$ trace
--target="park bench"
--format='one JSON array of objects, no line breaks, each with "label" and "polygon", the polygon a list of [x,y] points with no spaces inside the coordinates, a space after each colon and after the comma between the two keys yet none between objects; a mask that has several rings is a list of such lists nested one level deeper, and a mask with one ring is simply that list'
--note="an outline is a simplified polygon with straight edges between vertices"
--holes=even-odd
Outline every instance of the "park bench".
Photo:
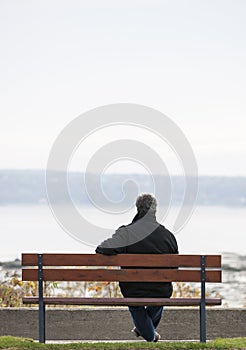
[{"label": "park bench", "polygon": [[[211,282],[216,283],[221,282],[221,255],[190,255],[168,254],[121,254],[112,256],[108,256],[99,254],[22,254],[22,281],[38,281],[39,291],[38,297],[34,296],[25,296],[23,299],[23,304],[39,304],[39,342],[45,343],[45,309],[46,305],[82,305],[105,306],[132,306],[151,305],[176,306],[180,307],[185,306],[196,306],[200,308],[200,342],[206,342],[206,305],[212,306],[217,305],[221,305],[221,299],[217,298],[206,298],[205,286],[207,282]],[[68,297],[45,297],[43,291],[43,283],[46,281],[97,281],[148,282],[200,282],[201,292],[201,297],[197,298],[118,298]]]}]

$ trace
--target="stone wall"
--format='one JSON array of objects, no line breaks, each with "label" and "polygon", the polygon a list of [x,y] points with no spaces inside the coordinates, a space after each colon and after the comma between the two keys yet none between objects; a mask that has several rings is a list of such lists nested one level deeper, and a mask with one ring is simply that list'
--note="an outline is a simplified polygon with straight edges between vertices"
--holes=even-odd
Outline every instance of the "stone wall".
[{"label": "stone wall", "polygon": [[[46,332],[47,340],[132,340],[136,339],[130,332],[133,326],[129,312],[126,308],[48,308],[46,315]],[[158,328],[163,340],[199,340],[199,309],[193,308],[166,308],[164,312],[162,320]],[[246,336],[246,309],[207,308],[207,339],[213,339],[219,337],[235,337]],[[37,308],[4,308],[0,310],[0,335],[7,335],[27,337],[35,339],[38,339],[38,312]]]}]

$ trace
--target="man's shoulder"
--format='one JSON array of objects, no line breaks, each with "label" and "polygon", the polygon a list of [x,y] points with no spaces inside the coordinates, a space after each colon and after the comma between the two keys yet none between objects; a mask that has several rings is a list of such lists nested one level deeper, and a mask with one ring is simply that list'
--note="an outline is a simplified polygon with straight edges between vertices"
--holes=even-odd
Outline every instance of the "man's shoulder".
[{"label": "man's shoulder", "polygon": [[159,224],[159,228],[161,231],[166,233],[167,234],[171,234],[169,235],[174,236],[174,234],[167,228],[163,225],[161,224]]},{"label": "man's shoulder", "polygon": [[117,231],[123,229],[127,227],[129,225],[122,225],[118,227],[117,230]]},{"label": "man's shoulder", "polygon": [[156,221],[156,225],[157,224],[159,229],[162,230],[169,231],[170,232],[164,225]]},{"label": "man's shoulder", "polygon": [[120,226],[116,229],[115,234],[119,234],[117,235],[121,234],[124,234],[127,230],[127,226],[129,225],[122,225]]}]

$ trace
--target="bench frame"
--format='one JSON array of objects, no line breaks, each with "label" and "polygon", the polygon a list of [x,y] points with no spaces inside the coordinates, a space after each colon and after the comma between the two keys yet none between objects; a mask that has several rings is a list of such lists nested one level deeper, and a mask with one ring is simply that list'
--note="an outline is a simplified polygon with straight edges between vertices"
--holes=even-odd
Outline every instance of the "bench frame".
[{"label": "bench frame", "polygon": [[[45,328],[45,305],[78,305],[111,306],[130,306],[151,305],[174,306],[199,306],[200,312],[200,341],[206,343],[206,305],[221,305],[221,299],[217,298],[206,298],[206,282],[221,282],[221,256],[215,255],[198,255],[158,254],[127,254],[127,257],[138,257],[138,266],[139,264],[139,257],[143,258],[142,267],[150,266],[144,270],[139,268],[136,264],[131,265],[126,263],[125,266],[133,266],[132,269],[127,269],[117,270],[113,269],[99,270],[101,274],[96,280],[104,281],[106,272],[108,280],[115,281],[119,281],[123,279],[125,281],[147,281],[139,275],[146,274],[151,265],[143,261],[145,257],[163,257],[167,262],[160,265],[166,267],[166,270],[163,269],[163,276],[168,270],[172,277],[175,272],[179,272],[177,281],[197,282],[201,283],[201,298],[91,298],[76,298],[44,297],[43,282],[52,278],[45,275],[45,266],[72,266],[73,262],[66,264],[61,262],[62,257],[82,256],[89,257],[89,266],[99,266],[98,261],[102,260],[100,266],[109,266],[108,260],[112,260],[112,266],[120,265],[115,263],[115,256],[105,256],[98,254],[22,254],[22,260],[23,266],[37,266],[38,270],[30,269],[22,269],[22,280],[29,280],[38,281],[38,289],[39,293],[38,297],[23,297],[23,304],[39,304],[39,342],[44,344],[46,339]],[[199,272],[199,278],[191,272],[192,277],[182,279],[182,276],[190,270],[184,271],[178,269],[175,263],[168,262],[168,258],[172,262],[175,257],[187,258],[186,261],[190,258],[199,257],[200,261]],[[78,280],[82,281],[91,280],[91,274],[87,279],[86,270],[70,270],[71,271],[85,271],[84,275],[70,279],[59,275],[57,280],[65,281],[74,280]],[[51,262],[53,256],[58,263],[51,265],[43,261],[49,257]],[[126,277],[115,277],[114,271],[125,272]],[[121,254],[116,257],[120,257],[121,263],[126,258],[126,254]],[[173,278],[163,277],[161,281],[175,281]],[[211,269],[209,270],[206,263],[208,261],[217,261],[208,264]],[[136,272],[137,276],[132,277],[131,271]],[[182,265],[192,267],[188,262]],[[161,271],[152,266],[153,271]],[[155,280],[155,277],[148,277],[151,281]],[[56,270],[57,271],[67,271],[63,267],[63,270]],[[114,274],[112,278],[109,278],[110,274]],[[158,276],[155,281],[160,281]],[[93,259],[97,262],[93,265]],[[52,274],[55,270],[49,270]],[[88,273],[94,273],[91,269]]]}]

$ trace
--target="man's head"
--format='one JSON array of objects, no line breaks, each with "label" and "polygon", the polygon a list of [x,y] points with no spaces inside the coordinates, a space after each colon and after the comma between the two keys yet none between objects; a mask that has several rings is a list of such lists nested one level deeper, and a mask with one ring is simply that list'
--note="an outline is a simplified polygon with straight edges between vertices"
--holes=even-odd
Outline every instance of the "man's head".
[{"label": "man's head", "polygon": [[157,202],[154,196],[150,194],[142,194],[138,196],[136,201],[136,205],[138,213],[145,215],[148,212],[153,213],[155,214],[156,212]]}]

